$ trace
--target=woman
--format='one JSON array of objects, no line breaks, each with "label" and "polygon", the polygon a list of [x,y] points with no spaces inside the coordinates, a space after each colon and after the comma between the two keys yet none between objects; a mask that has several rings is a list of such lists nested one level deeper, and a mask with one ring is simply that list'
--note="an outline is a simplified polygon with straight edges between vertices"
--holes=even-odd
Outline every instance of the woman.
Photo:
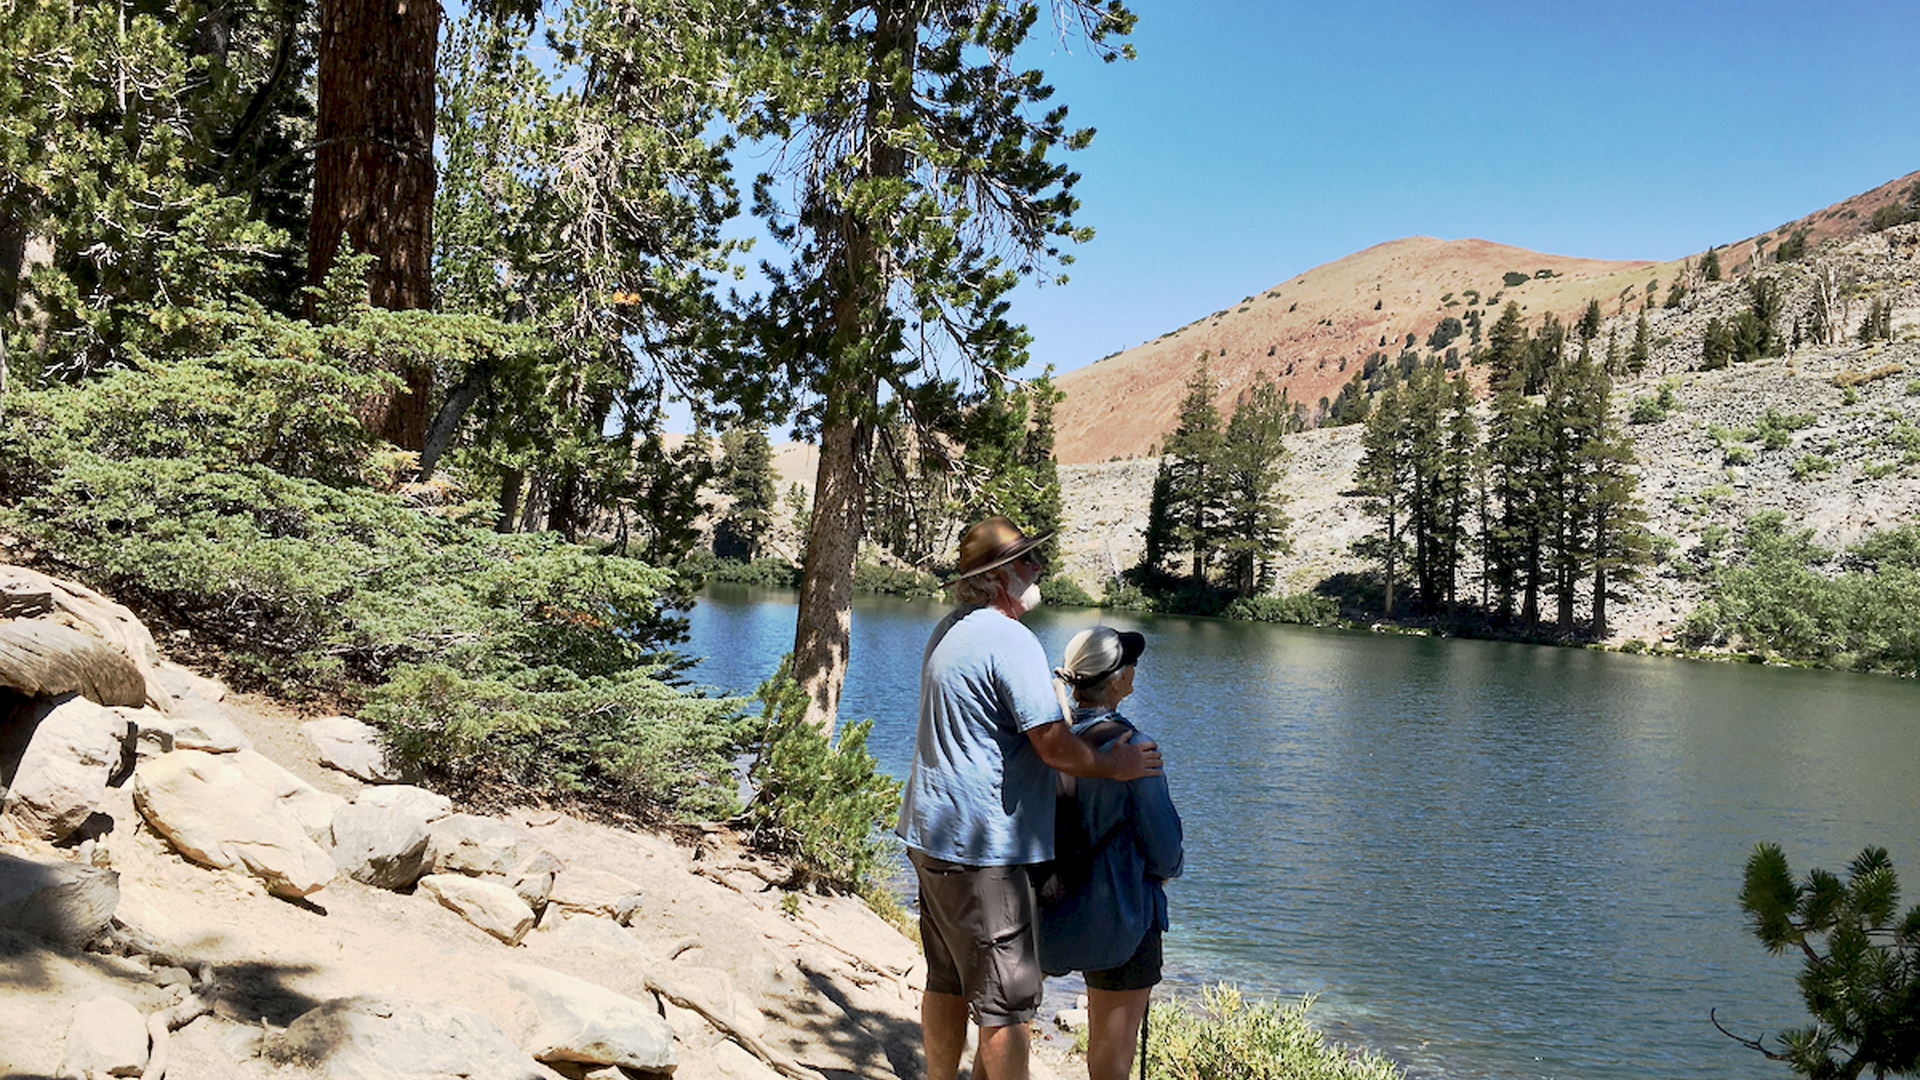
[{"label": "woman", "polygon": [[[1132,1066],[1134,1047],[1153,987],[1161,979],[1162,933],[1170,924],[1163,882],[1181,872],[1183,857],[1181,824],[1163,775],[1126,782],[1062,778],[1062,785],[1074,784],[1081,824],[1093,852],[1088,874],[1056,900],[1042,902],[1039,927],[1041,968],[1052,975],[1081,970],[1086,976],[1089,1019],[1088,1063],[1090,1080],[1124,1080]],[[1136,666],[1146,644],[1140,633],[1096,626],[1078,633],[1067,645],[1061,666],[1055,669],[1056,691],[1066,709],[1071,689],[1072,729],[1102,749],[1123,733],[1138,730],[1115,710],[1133,690]]]}]

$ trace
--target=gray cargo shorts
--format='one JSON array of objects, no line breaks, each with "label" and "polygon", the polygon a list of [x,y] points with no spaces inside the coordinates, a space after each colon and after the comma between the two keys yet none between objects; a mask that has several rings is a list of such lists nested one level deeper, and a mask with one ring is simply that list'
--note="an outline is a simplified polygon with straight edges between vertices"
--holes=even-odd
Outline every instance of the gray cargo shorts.
[{"label": "gray cargo shorts", "polygon": [[928,966],[927,991],[965,997],[974,1022],[984,1028],[1027,1023],[1036,1013],[1040,1004],[1043,976],[1038,963],[1034,893],[1028,866],[974,866],[950,862],[908,849],[919,883],[919,923]]}]

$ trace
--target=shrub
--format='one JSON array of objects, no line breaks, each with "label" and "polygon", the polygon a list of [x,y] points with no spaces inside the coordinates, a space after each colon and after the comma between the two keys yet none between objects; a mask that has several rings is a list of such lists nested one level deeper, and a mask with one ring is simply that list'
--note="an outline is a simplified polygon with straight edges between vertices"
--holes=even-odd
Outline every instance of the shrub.
[{"label": "shrub", "polygon": [[854,588],[861,591],[897,596],[907,599],[937,598],[942,592],[940,581],[929,574],[909,568],[862,560],[855,567]]},{"label": "shrub", "polygon": [[1043,601],[1050,605],[1089,607],[1099,606],[1098,602],[1075,581],[1066,575],[1055,573],[1043,577],[1039,583]]},{"label": "shrub", "polygon": [[1510,271],[1503,275],[1503,283],[1508,287],[1516,287],[1525,284],[1531,279],[1531,275],[1522,272]]},{"label": "shrub", "polygon": [[1229,618],[1253,621],[1323,626],[1337,622],[1339,615],[1339,605],[1333,598],[1308,592],[1279,596],[1264,595],[1234,599],[1228,604],[1224,614]]},{"label": "shrub", "polygon": [[1357,1052],[1330,1042],[1305,1019],[1312,997],[1290,1004],[1246,1001],[1238,989],[1225,985],[1204,989],[1197,1003],[1176,1002],[1155,1010],[1148,1033],[1146,1072],[1175,1080],[1266,1080],[1283,1077],[1304,1080],[1399,1080],[1403,1074],[1394,1064],[1379,1055]]},{"label": "shrub", "polygon": [[685,622],[670,611],[685,600],[672,573],[540,535],[502,535],[467,520],[491,509],[417,505],[405,496],[373,490],[360,478],[381,467],[347,405],[379,386],[359,348],[383,336],[418,334],[409,348],[430,349],[448,325],[377,319],[354,330],[315,329],[257,312],[164,312],[175,357],[146,356],[142,364],[75,386],[12,394],[0,426],[0,527],[31,539],[39,552],[136,607],[155,626],[182,628],[238,682],[293,697],[327,696],[349,707],[364,700],[363,717],[380,728],[398,762],[443,785],[479,798],[511,784],[519,797],[561,798],[637,816],[712,815],[733,805],[726,763],[745,738],[737,703],[694,696],[675,686]]},{"label": "shrub", "polygon": [[756,693],[763,704],[759,753],[749,772],[757,789],[745,814],[754,846],[793,860],[797,870],[814,883],[847,891],[874,892],[883,882],[893,854],[892,841],[879,831],[898,814],[900,783],[880,771],[864,745],[873,725],[871,719],[841,726],[837,743],[805,718],[807,693],[792,676],[790,654]]},{"label": "shrub", "polygon": [[1810,454],[1802,457],[1794,462],[1791,468],[1792,475],[1797,480],[1804,480],[1816,474],[1833,470],[1836,466],[1832,460],[1817,454]]}]

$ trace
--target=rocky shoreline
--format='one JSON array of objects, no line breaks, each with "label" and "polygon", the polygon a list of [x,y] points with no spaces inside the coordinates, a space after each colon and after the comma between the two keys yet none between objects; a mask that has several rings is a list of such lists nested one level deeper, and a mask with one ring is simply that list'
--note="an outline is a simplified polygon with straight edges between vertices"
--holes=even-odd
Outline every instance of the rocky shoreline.
[{"label": "rocky shoreline", "polygon": [[[690,1080],[816,1080],[825,1076],[911,1079],[922,1075],[917,1018],[921,963],[916,945],[855,898],[788,891],[786,868],[758,859],[718,824],[676,838],[618,828],[535,806],[489,816],[456,812],[443,797],[394,780],[353,721],[316,721],[269,700],[240,696],[167,662],[128,610],[75,585],[0,565],[0,673],[5,791],[0,826],[0,1077],[160,1076],[215,1080],[263,1077],[681,1077]],[[56,635],[103,648],[85,665],[47,665],[40,642]]]}]

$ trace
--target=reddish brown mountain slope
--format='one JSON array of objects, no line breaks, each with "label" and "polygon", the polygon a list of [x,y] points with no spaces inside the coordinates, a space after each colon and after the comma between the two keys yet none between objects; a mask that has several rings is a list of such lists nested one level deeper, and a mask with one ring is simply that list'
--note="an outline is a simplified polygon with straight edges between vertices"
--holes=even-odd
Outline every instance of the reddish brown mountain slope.
[{"label": "reddish brown mountain slope", "polygon": [[[1476,239],[1449,241],[1417,236],[1384,243],[1297,276],[1171,333],[1063,375],[1057,381],[1067,396],[1056,414],[1058,458],[1076,464],[1149,455],[1176,422],[1178,404],[1197,357],[1206,354],[1221,388],[1219,403],[1224,413],[1262,371],[1311,409],[1334,397],[1360,364],[1375,350],[1395,356],[1411,332],[1422,347],[1434,327],[1448,314],[1461,318],[1476,305],[1489,327],[1507,300],[1520,302],[1532,325],[1549,310],[1570,321],[1596,298],[1607,315],[1643,303],[1650,284],[1662,294],[1697,256],[1668,262],[1592,260],[1550,255]],[[1875,209],[1897,198],[1920,174],[1914,173],[1793,222],[1724,247],[1720,259],[1729,274],[1742,272],[1759,241],[1768,254],[1801,225],[1810,229],[1809,242],[1861,233]],[[1502,284],[1510,271],[1530,275],[1520,286]],[[1550,269],[1553,277],[1531,276]]]}]

